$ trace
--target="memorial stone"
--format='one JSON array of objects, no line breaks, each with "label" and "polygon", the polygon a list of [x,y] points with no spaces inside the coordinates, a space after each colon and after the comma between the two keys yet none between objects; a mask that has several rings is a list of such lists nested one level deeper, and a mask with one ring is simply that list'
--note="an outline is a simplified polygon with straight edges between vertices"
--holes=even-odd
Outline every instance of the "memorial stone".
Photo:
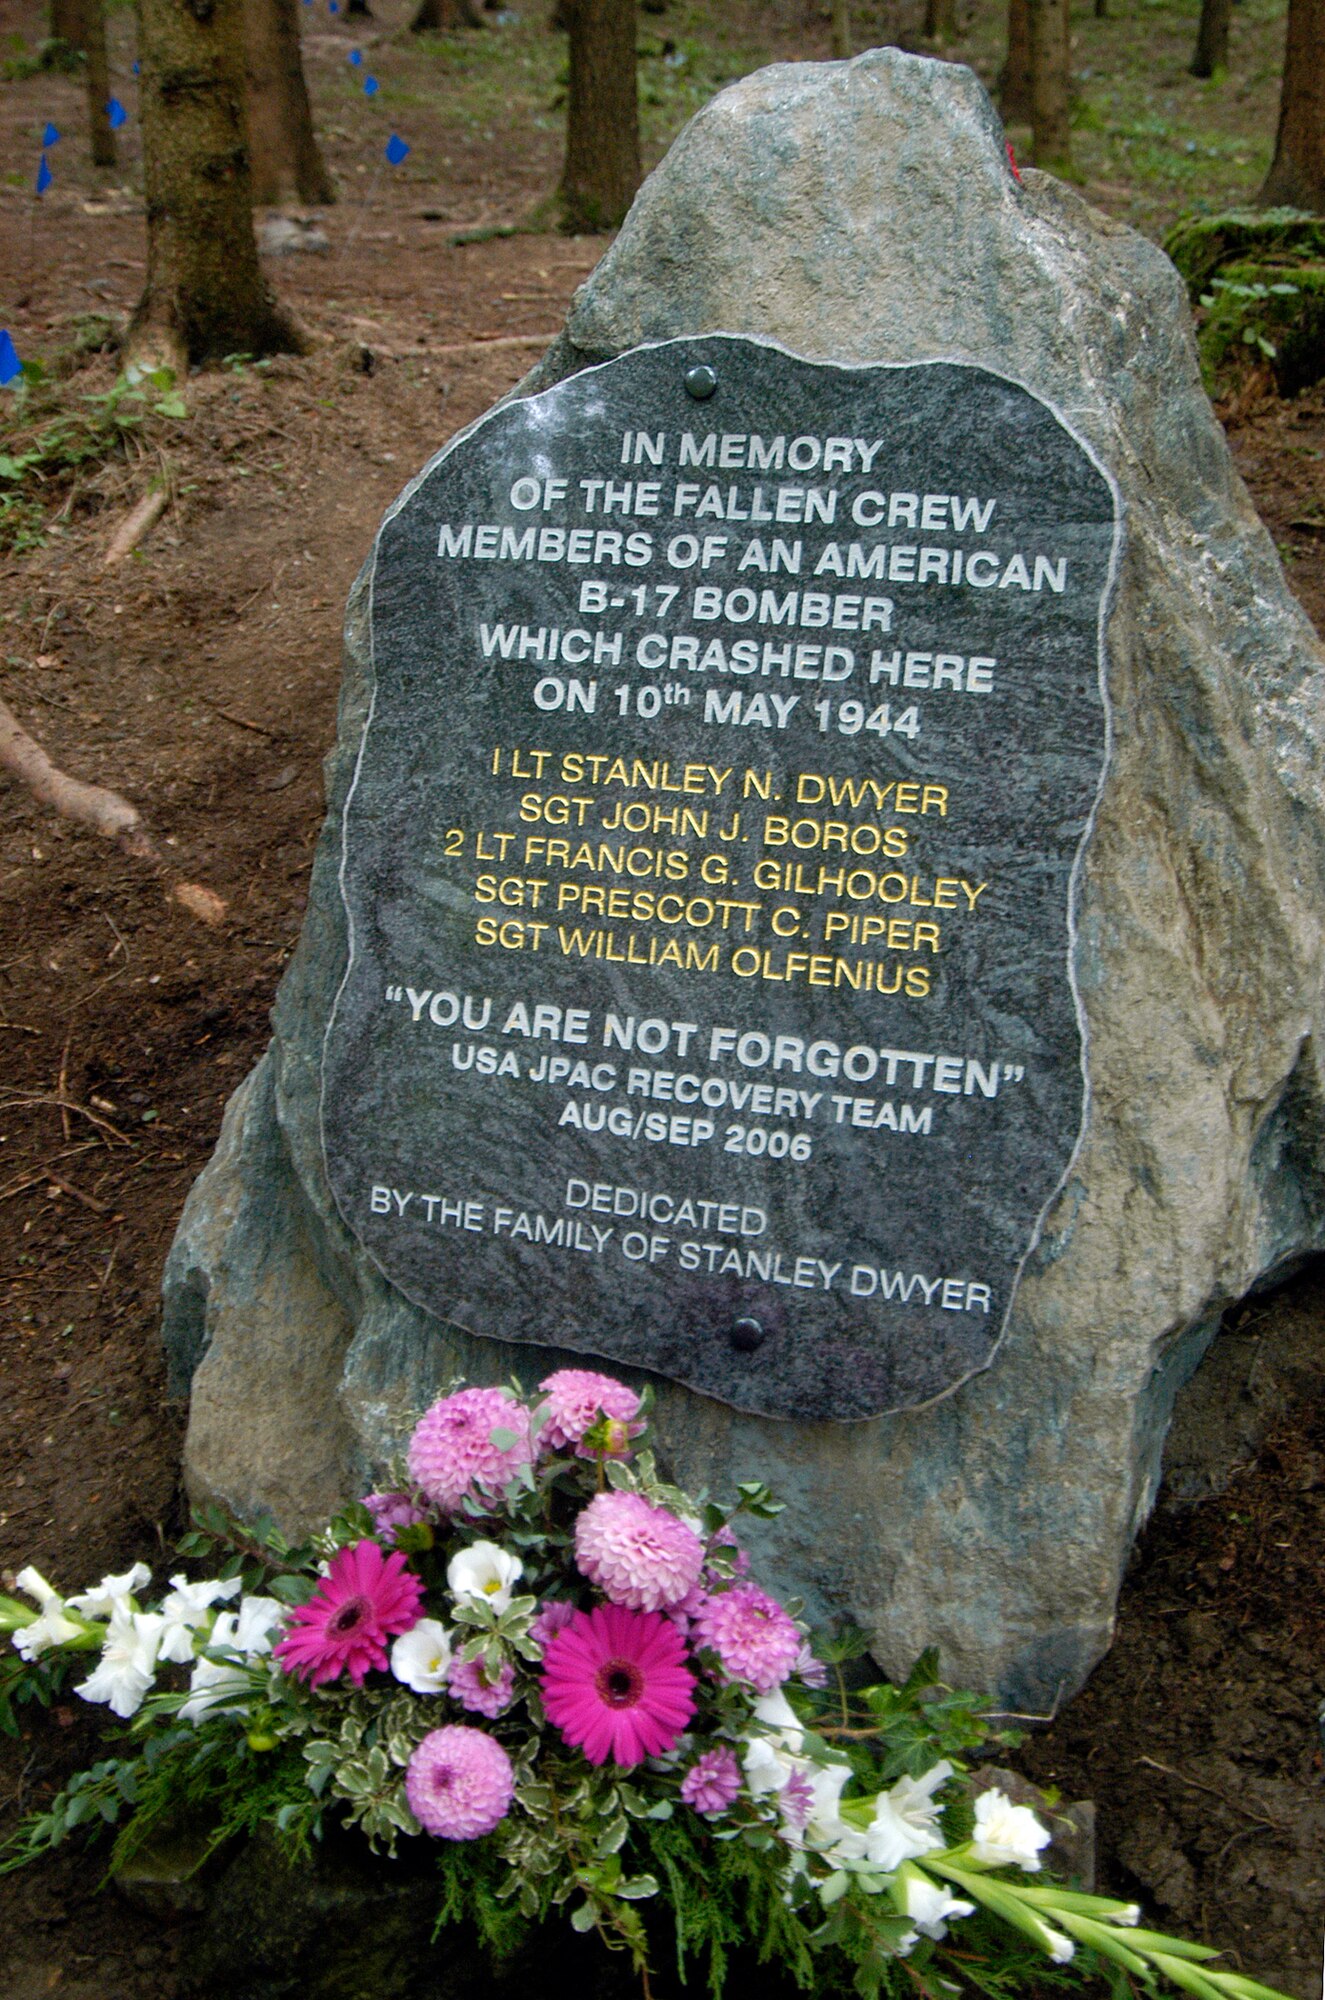
[{"label": "memorial stone", "polygon": [[882,49],[850,63],[775,67],[722,92],[679,137],[531,377],[427,466],[389,514],[351,600],[338,741],[303,939],[278,996],[272,1048],[229,1105],[218,1151],[190,1198],[166,1273],[166,1337],[177,1385],[193,1395],[185,1465],[194,1491],[298,1525],[378,1474],[419,1408],[458,1374],[489,1382],[596,1357],[655,1387],[661,1448],[687,1485],[763,1475],[787,1498],[760,1563],[817,1616],[858,1620],[887,1669],[938,1643],[947,1675],[1040,1707],[1076,1687],[1108,1643],[1120,1568],[1153,1497],[1172,1404],[1231,1302],[1322,1244],[1323,1115],[1315,1051],[1325,1028],[1325,661],[1242,487],[1199,381],[1181,281],[1159,251],[1044,175],[1015,176],[984,90],[968,71]]},{"label": "memorial stone", "polygon": [[324,1050],[322,1123],[327,1175],[343,1219],[393,1285],[433,1313],[481,1335],[564,1346],[646,1367],[766,1416],[853,1418],[929,1401],[987,1363],[1004,1327],[1017,1274],[1078,1142],[1083,1108],[1082,1036],[1070,971],[1075,868],[1105,765],[1101,622],[1118,532],[1111,484],[1053,409],[989,371],[954,364],[866,369],[809,364],[767,344],[716,336],[646,347],[494,412],[441,457],[382,528],[368,581],[375,695],[344,817],[341,880],[352,951]]}]

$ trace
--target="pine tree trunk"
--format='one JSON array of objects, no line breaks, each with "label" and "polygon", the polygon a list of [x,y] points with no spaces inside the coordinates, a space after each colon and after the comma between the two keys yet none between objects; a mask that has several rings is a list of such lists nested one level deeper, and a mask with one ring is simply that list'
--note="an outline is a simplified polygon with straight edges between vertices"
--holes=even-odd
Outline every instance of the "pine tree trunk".
[{"label": "pine tree trunk", "polygon": [[110,77],[107,48],[104,0],[85,0],[82,11],[82,26],[86,59],[86,84],[91,158],[95,166],[110,167],[116,166],[116,145],[109,117]]},{"label": "pine tree trunk", "polygon": [[850,60],[853,53],[849,0],[832,0],[831,17],[831,42],[833,58],[839,60]]},{"label": "pine tree trunk", "polygon": [[50,19],[50,34],[52,39],[62,42],[70,48],[81,51],[84,46],[83,0],[51,0]]},{"label": "pine tree trunk", "polygon": [[949,42],[956,39],[957,30],[955,0],[926,0],[926,9],[924,29],[925,36],[928,40]]},{"label": "pine tree trunk", "polygon": [[272,205],[293,196],[306,205],[327,205],[336,197],[316,140],[300,53],[298,0],[242,0],[247,91],[246,108],[253,202],[261,206]]},{"label": "pine tree trunk", "polygon": [[1265,206],[1284,205],[1325,213],[1325,0],[1289,0],[1286,44],[1279,119],[1274,158],[1258,201]]},{"label": "pine tree trunk", "polygon": [[1008,0],[1007,54],[998,79],[998,95],[1000,112],[1005,123],[1030,124],[1032,112],[1030,49],[1029,0]]},{"label": "pine tree trunk", "polygon": [[641,182],[641,168],[636,71],[636,0],[567,0],[566,11],[570,43],[566,157],[559,193],[562,228],[568,231],[595,231],[614,227],[623,219]]},{"label": "pine tree trunk", "polygon": [[1202,0],[1198,32],[1190,73],[1197,78],[1208,78],[1227,67],[1231,0]]},{"label": "pine tree trunk", "polygon": [[142,122],[148,245],[147,283],[129,332],[130,355],[138,360],[205,363],[236,353],[304,352],[307,344],[292,318],[273,298],[260,269],[252,224],[250,180],[244,122],[244,67],[241,0],[138,0]]},{"label": "pine tree trunk", "polygon": [[1068,0],[1028,0],[1031,89],[1031,119],[1035,165],[1041,168],[1065,167],[1070,161],[1070,136],[1069,113],[1070,72]]}]

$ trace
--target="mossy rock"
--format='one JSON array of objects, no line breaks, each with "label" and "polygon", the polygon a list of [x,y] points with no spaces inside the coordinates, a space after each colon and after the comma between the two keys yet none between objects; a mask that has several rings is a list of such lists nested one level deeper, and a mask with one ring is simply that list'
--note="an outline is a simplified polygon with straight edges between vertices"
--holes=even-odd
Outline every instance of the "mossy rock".
[{"label": "mossy rock", "polygon": [[1325,217],[1288,207],[1264,210],[1232,211],[1211,217],[1188,217],[1175,224],[1162,245],[1186,282],[1193,307],[1216,275],[1227,275],[1225,267],[1233,263],[1261,262],[1279,266],[1298,266],[1325,261]]},{"label": "mossy rock", "polygon": [[1206,389],[1213,395],[1229,389],[1249,364],[1269,364],[1280,395],[1290,396],[1325,377],[1325,262],[1292,266],[1250,261],[1227,264],[1202,296],[1198,340]]}]

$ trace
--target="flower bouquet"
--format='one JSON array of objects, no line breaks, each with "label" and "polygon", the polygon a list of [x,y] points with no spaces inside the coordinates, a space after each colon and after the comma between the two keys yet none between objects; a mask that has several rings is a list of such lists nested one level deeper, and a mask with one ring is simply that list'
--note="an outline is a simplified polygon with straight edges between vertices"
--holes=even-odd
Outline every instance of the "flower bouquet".
[{"label": "flower bouquet", "polygon": [[972,1986],[996,1993],[1053,1965],[1091,1974],[1107,1965],[1153,1986],[1157,1975],[1200,2000],[1276,2000],[1269,1988],[1213,1964],[1214,1951],[1142,1928],[1137,1906],[1054,1884],[1041,1867],[1050,1829],[995,1787],[972,1796],[963,1760],[983,1746],[1007,1743],[977,1699],[941,1688],[929,1655],[902,1685],[861,1685],[859,1643],[813,1645],[803,1623],[755,1580],[738,1528],[779,1511],[763,1484],[743,1483],[729,1506],[666,1484],[645,1441],[646,1401],[616,1379],[578,1368],[550,1374],[532,1399],[515,1388],[458,1387],[423,1414],[390,1489],[369,1494],[296,1549],[267,1524],[249,1530],[205,1512],[180,1552],[215,1572],[195,1581],[182,1569],[153,1600],[144,1564],[66,1599],[30,1567],[0,1601],[0,1627],[13,1641],[0,1673],[0,1722],[17,1699],[49,1699],[64,1682],[129,1725],[127,1750],[84,1771],[14,1835],[0,1866],[21,1866],[83,1828],[117,1827],[112,1868],[181,1815],[206,1827],[209,1849],[271,1825],[297,1855],[336,1821],[358,1829],[389,1869],[402,1841],[432,1843],[440,1924],[469,1917],[493,1946],[509,1949],[523,1930],[559,1917],[631,1955],[644,1980],[666,1931],[683,1980],[690,1959],[719,1997],[732,1949],[751,1946],[807,1991],[899,1992],[898,1974],[933,2000]]}]

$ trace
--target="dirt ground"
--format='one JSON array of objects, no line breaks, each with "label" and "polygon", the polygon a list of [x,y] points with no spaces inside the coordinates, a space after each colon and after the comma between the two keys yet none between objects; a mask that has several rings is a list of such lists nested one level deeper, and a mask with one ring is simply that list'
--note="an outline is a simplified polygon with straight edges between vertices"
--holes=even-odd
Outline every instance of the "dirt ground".
[{"label": "dirt ground", "polygon": [[[65,768],[114,785],[139,804],[173,871],[225,899],[224,921],[210,928],[168,900],[156,874],[0,787],[0,1573],[30,1560],[72,1586],[140,1556],[157,1559],[181,1524],[177,1471],[181,1414],[164,1403],[157,1340],[159,1271],[187,1190],[213,1146],[225,1100],[264,1047],[270,1002],[302,922],[310,854],[323,812],[320,761],[334,735],[342,605],[383,509],[429,454],[511,385],[537,355],[603,244],[545,234],[452,238],[521,220],[554,179],[559,139],[553,107],[514,143],[494,94],[428,104],[388,22],[364,33],[395,94],[378,122],[406,129],[428,161],[395,178],[374,168],[343,72],[348,42],[323,18],[309,40],[314,96],[344,200],[320,219],[330,251],[269,260],[270,276],[315,337],[307,359],[235,365],[187,383],[188,421],[141,425],[121,457],[79,479],[42,547],[0,557],[0,695]],[[1140,1892],[1158,1918],[1196,1930],[1304,2000],[1319,1993],[1325,1838],[1317,1709],[1325,1692],[1325,1429],[1319,1393],[1325,1274],[1308,1272],[1270,1302],[1249,1306],[1219,1348],[1219,1390],[1179,1433],[1174,1478],[1139,1549],[1123,1600],[1117,1644],[1082,1696],[1023,1756],[1030,1773],[1099,1805],[1103,1880]],[[23,355],[53,356],[91,312],[123,319],[143,278],[143,234],[130,121],[121,174],[95,178],[78,156],[79,84],[36,75],[0,89],[0,147],[24,184],[0,186],[1,315]],[[72,1855],[0,1885],[0,1938],[17,1942],[0,2000],[170,2000],[188,1923],[169,1928],[96,1891],[96,1866]],[[1255,399],[1229,418],[1232,444],[1304,604],[1325,630],[1325,393],[1284,405]],[[64,1708],[0,1750],[0,1815],[31,1807],[92,1744],[82,1715]],[[163,468],[173,503],[137,556],[107,572],[100,561],[112,528]],[[770,7],[760,25],[766,53],[825,54],[823,20],[799,6]],[[39,215],[28,192],[32,135],[49,116],[65,131]],[[85,360],[78,380],[90,392],[109,388],[116,362],[103,353]],[[127,76],[127,18],[114,15],[117,58]],[[732,7],[730,36],[748,35],[753,6]],[[454,38],[456,65],[488,60]],[[33,9],[9,10],[32,40]]]}]

